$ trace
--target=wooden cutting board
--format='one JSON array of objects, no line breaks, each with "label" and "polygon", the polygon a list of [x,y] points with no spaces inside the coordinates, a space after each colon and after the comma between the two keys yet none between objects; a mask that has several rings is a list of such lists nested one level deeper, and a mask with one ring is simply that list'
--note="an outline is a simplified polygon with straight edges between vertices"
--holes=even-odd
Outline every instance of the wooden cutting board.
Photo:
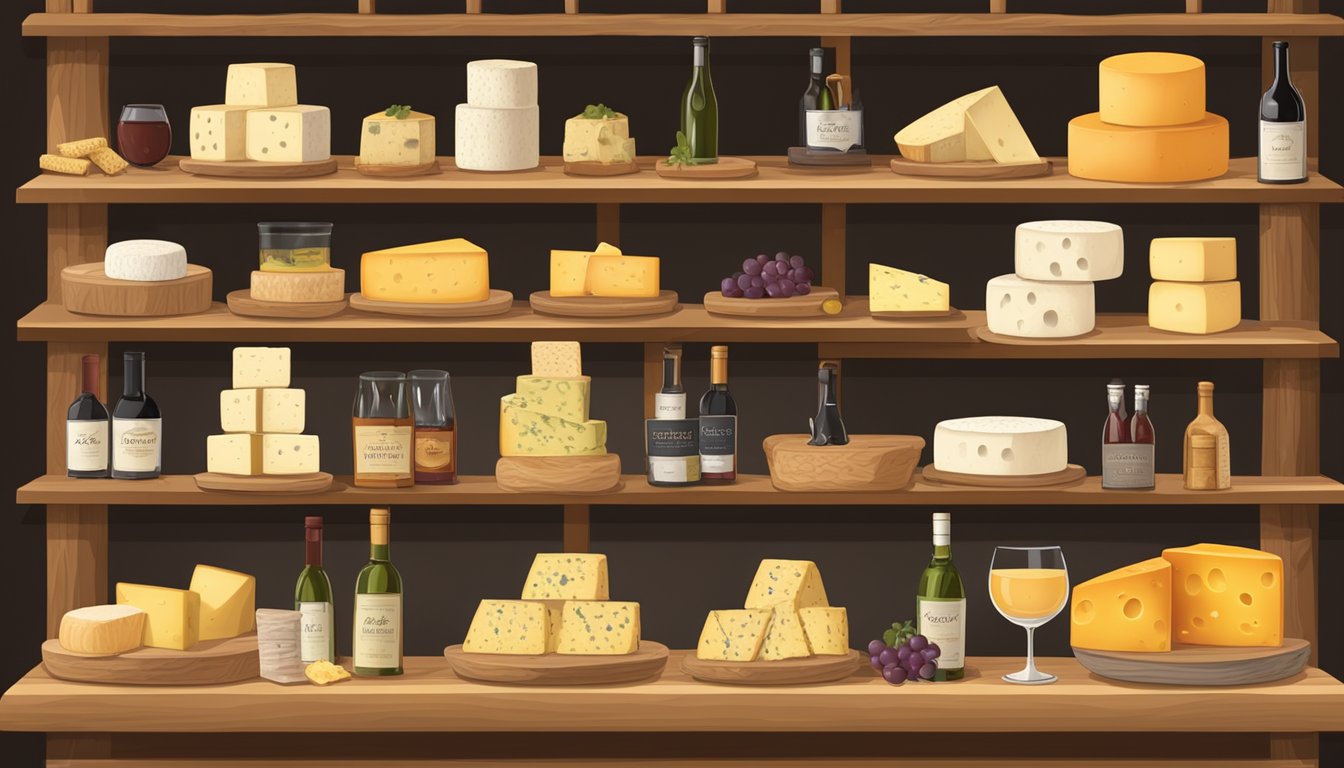
[{"label": "wooden cutting board", "polygon": [[975,161],[936,163],[916,162],[897,156],[890,161],[890,166],[893,172],[902,175],[937,178],[994,180],[999,179],[1028,178],[1050,175],[1052,171],[1052,163],[1044,158],[1037,163],[1001,164],[990,161]]},{"label": "wooden cutting board", "polygon": [[487,317],[506,313],[513,307],[513,295],[507,291],[491,289],[486,300],[474,302],[438,304],[381,301],[366,298],[360,293],[354,293],[349,298],[349,303],[352,308],[365,312],[417,317]]},{"label": "wooden cutting board", "polygon": [[654,168],[662,178],[677,179],[704,180],[748,178],[757,175],[757,165],[755,161],[743,158],[729,157],[719,157],[717,163],[700,165],[670,165],[664,160],[659,160]]},{"label": "wooden cutting board", "polygon": [[598,297],[594,296],[566,297],[552,297],[549,291],[538,291],[531,294],[529,302],[533,311],[544,314],[561,316],[594,318],[644,316],[665,314],[675,311],[678,306],[678,294],[673,291],[661,291],[657,297],[637,298]]},{"label": "wooden cutting board", "polygon": [[1140,653],[1073,649],[1074,655],[1082,665],[1097,675],[1118,681],[1167,685],[1204,686],[1231,686],[1267,683],[1298,675],[1308,663],[1311,645],[1304,639],[1286,638],[1280,648],[1238,648],[1176,644],[1170,653]]},{"label": "wooden cutting board", "polygon": [[617,490],[621,485],[621,463],[618,455],[609,453],[592,456],[526,457],[502,457],[497,461],[495,477],[499,488],[504,491],[524,493],[602,493]]},{"label": "wooden cutting board", "polygon": [[239,178],[299,178],[319,176],[334,173],[337,169],[337,160],[333,157],[326,160],[294,163],[265,162],[249,160],[237,161],[206,161],[183,158],[179,163],[179,167],[182,171],[196,175]]},{"label": "wooden cutting board", "polygon": [[763,441],[773,486],[778,490],[796,492],[896,491],[908,486],[925,444],[922,437],[901,435],[850,435],[847,445],[815,446],[807,445],[810,435],[771,435]]},{"label": "wooden cutting board", "polygon": [[205,490],[251,493],[281,494],[286,493],[298,494],[319,493],[327,490],[332,486],[334,478],[331,474],[323,472],[289,475],[272,475],[244,476],[205,472],[196,475],[195,479],[198,487]]},{"label": "wooden cutting board", "polygon": [[834,682],[852,676],[861,666],[861,655],[859,651],[851,651],[849,656],[814,656],[805,658],[770,661],[736,662],[701,660],[692,653],[684,656],[681,670],[699,681],[741,685],[801,685]]},{"label": "wooden cutting board", "polygon": [[615,656],[579,656],[552,654],[534,656],[464,653],[461,645],[449,646],[443,651],[456,676],[479,682],[566,686],[581,685],[611,685],[643,682],[662,674],[670,652],[665,645],[650,641],[642,641],[634,654]]},{"label": "wooden cutting board", "polygon": [[257,634],[251,633],[234,638],[201,642],[189,650],[185,651],[143,647],[123,654],[108,656],[93,656],[66,651],[55,638],[42,644],[42,655],[45,668],[52,677],[78,682],[130,685],[214,685],[252,680],[259,676],[259,662]]},{"label": "wooden cutting board", "polygon": [[186,277],[164,281],[133,281],[113,279],[106,276],[102,261],[65,267],[61,273],[63,303],[66,309],[77,313],[108,316],[150,317],[192,314],[209,310],[212,302],[212,273],[208,268],[188,263]]},{"label": "wooden cutting board", "polygon": [[1034,475],[1001,476],[997,475],[979,475],[942,471],[931,465],[925,466],[922,471],[922,479],[936,484],[992,488],[1018,488],[1049,487],[1079,483],[1087,477],[1086,470],[1078,465],[1068,464],[1065,469],[1057,472]]},{"label": "wooden cutting board", "polygon": [[394,178],[436,174],[440,173],[441,169],[437,160],[429,163],[418,165],[384,165],[355,163],[354,167],[357,172],[365,176]]},{"label": "wooden cutting board", "polygon": [[787,298],[763,298],[759,299],[727,298],[718,291],[707,293],[704,298],[704,307],[707,312],[718,315],[764,318],[783,318],[816,317],[825,315],[821,305],[829,299],[839,300],[839,293],[834,289],[813,285],[809,294]]},{"label": "wooden cutting board", "polygon": [[640,169],[635,160],[622,163],[604,163],[593,161],[563,162],[563,170],[565,174],[577,176],[614,176],[638,173]]},{"label": "wooden cutting board", "polygon": [[340,313],[347,307],[347,299],[329,302],[281,302],[261,300],[252,298],[250,289],[243,289],[230,292],[227,296],[227,305],[232,313],[242,316],[289,319],[315,319],[327,317]]}]

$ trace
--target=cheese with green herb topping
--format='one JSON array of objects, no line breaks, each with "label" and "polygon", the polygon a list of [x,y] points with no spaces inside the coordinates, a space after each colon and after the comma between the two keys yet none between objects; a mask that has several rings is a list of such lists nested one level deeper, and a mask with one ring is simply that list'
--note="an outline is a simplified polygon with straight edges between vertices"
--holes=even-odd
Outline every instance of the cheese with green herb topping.
[{"label": "cheese with green herb topping", "polygon": [[609,111],[610,116],[591,118],[581,114],[566,120],[563,148],[563,158],[565,162],[596,162],[607,164],[632,162],[636,157],[635,140],[630,137],[629,122],[627,115]]},{"label": "cheese with green herb topping", "polygon": [[591,379],[587,376],[569,377],[552,377],[523,375],[517,377],[515,399],[519,407],[535,413],[556,417],[573,422],[585,422],[589,420]]},{"label": "cheese with green herb topping", "polygon": [[434,116],[415,111],[407,110],[404,117],[389,116],[384,112],[375,113],[364,118],[361,131],[359,163],[363,165],[416,166],[434,163],[436,150],[436,122]]}]

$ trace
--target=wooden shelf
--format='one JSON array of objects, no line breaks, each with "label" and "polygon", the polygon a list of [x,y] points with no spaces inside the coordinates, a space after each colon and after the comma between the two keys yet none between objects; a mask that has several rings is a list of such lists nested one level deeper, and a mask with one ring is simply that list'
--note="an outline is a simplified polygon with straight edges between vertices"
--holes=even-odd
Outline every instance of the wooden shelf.
[{"label": "wooden shelf", "polygon": [[1315,173],[1302,185],[1268,185],[1257,182],[1255,158],[1234,158],[1227,174],[1211,181],[1183,184],[1129,184],[1089,181],[1068,175],[1066,159],[1055,158],[1055,171],[1049,177],[1001,180],[956,180],[899,176],[888,169],[888,157],[876,156],[873,168],[838,172],[792,169],[784,156],[754,156],[760,172],[755,178],[734,180],[668,180],[649,170],[657,157],[640,157],[641,173],[608,177],[575,177],[564,175],[559,157],[545,157],[537,170],[490,174],[457,170],[451,157],[440,158],[443,174],[406,178],[365,177],[354,171],[352,157],[341,156],[336,174],[304,179],[233,179],[193,176],[177,169],[178,157],[170,158],[154,169],[131,168],[115,177],[42,174],[17,189],[18,203],[694,203],[946,203],[1344,203],[1344,187]]}]

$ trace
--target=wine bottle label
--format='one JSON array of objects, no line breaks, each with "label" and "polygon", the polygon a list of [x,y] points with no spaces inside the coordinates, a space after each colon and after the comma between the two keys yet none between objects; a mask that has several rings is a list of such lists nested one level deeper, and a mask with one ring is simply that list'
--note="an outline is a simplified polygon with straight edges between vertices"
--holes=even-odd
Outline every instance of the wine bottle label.
[{"label": "wine bottle label", "polygon": [[686,418],[686,393],[655,393],[655,419],[664,420],[681,420]]},{"label": "wine bottle label", "polygon": [[386,473],[406,475],[412,473],[412,449],[414,442],[412,426],[354,426],[355,459],[355,474],[371,474]]},{"label": "wine bottle label", "polygon": [[1269,181],[1290,181],[1304,179],[1307,173],[1306,162],[1306,131],[1304,122],[1272,122],[1260,120],[1259,161],[1260,178]]},{"label": "wine bottle label", "polygon": [[124,472],[153,472],[161,467],[161,419],[114,419],[112,423],[112,468]]},{"label": "wine bottle label", "polygon": [[1102,449],[1102,487],[1109,489],[1145,489],[1154,487],[1154,446],[1150,444],[1103,444]]},{"label": "wine bottle label", "polygon": [[646,423],[646,444],[649,467],[648,478],[650,482],[681,483],[697,482],[700,478],[700,459],[698,445],[699,419],[648,419]]},{"label": "wine bottle label", "polygon": [[109,426],[107,420],[86,421],[72,420],[67,422],[67,469],[74,471],[102,471],[108,469],[108,440]]},{"label": "wine bottle label", "polygon": [[320,660],[336,662],[332,655],[332,621],[333,611],[331,602],[300,602],[299,607],[301,614],[301,625],[300,646],[301,660],[306,664]]},{"label": "wine bottle label", "polygon": [[402,596],[398,594],[356,594],[354,625],[354,666],[363,668],[393,669],[401,666],[402,652]]},{"label": "wine bottle label", "polygon": [[442,470],[450,466],[453,460],[452,451],[452,442],[448,432],[417,432],[415,436],[415,464],[417,469],[432,471]]},{"label": "wine bottle label", "polygon": [[938,644],[941,654],[937,666],[946,669],[958,669],[964,667],[966,602],[964,598],[950,599],[942,599],[917,597],[918,632],[926,637],[930,643]]},{"label": "wine bottle label", "polygon": [[701,415],[698,420],[699,429],[698,448],[700,459],[700,472],[705,473],[728,473],[736,471],[735,461],[737,449],[736,422],[736,415]]},{"label": "wine bottle label", "polygon": [[808,110],[806,114],[806,133],[808,149],[815,149],[845,152],[863,144],[863,110]]}]

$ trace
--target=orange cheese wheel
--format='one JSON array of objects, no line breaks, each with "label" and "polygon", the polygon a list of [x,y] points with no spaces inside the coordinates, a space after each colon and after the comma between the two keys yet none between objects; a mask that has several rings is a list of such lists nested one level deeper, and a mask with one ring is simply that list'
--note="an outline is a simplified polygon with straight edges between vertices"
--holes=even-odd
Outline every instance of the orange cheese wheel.
[{"label": "orange cheese wheel", "polygon": [[1172,126],[1199,122],[1205,115],[1205,66],[1199,59],[1185,54],[1154,52],[1143,52],[1111,56],[1099,64],[1099,107],[1101,120],[1108,124],[1139,127]]},{"label": "orange cheese wheel", "polygon": [[1214,178],[1227,173],[1229,154],[1229,127],[1226,118],[1207,112],[1200,121],[1180,126],[1137,128],[1106,124],[1097,112],[1074,118],[1068,125],[1068,170],[1071,175],[1086,179],[1121,182],[1186,182]]}]

